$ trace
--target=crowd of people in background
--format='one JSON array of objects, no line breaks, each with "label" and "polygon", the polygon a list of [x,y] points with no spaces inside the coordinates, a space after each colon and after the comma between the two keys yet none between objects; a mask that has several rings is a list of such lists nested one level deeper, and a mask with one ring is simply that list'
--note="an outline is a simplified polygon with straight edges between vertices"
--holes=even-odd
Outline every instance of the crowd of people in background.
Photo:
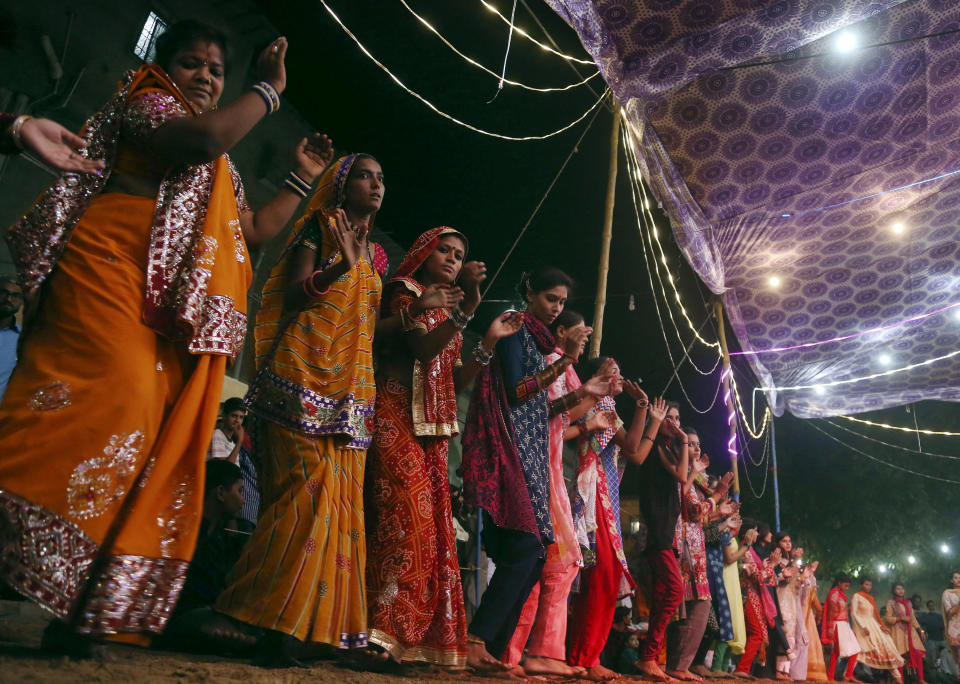
[{"label": "crowd of people in background", "polygon": [[[469,258],[469,236],[449,226],[425,230],[394,269],[370,236],[384,198],[384,170],[368,153],[336,157],[326,135],[301,140],[282,190],[259,212],[252,209],[226,152],[278,105],[286,82],[283,37],[268,45],[257,63],[259,82],[230,104],[217,105],[232,61],[222,32],[194,21],[171,25],[157,42],[157,60],[125,78],[119,90],[77,138],[45,121],[9,117],[1,122],[11,148],[28,147],[66,172],[8,233],[21,279],[0,284],[0,512],[9,542],[0,553],[0,581],[54,613],[43,648],[76,656],[94,655],[106,640],[146,645],[156,635],[168,646],[254,654],[261,666],[290,666],[337,651],[359,652],[370,669],[397,669],[419,664],[520,677],[555,675],[605,681],[626,674],[662,681],[731,677],[812,680],[914,676],[919,682],[960,653],[960,572],[941,599],[942,621],[897,583],[881,612],[866,576],[851,597],[851,577],[839,576],[821,605],[815,571],[788,534],[741,515],[730,473],[714,476],[696,430],[682,425],[679,404],[649,396],[610,357],[583,358],[592,328],[566,304],[575,283],[557,267],[531,267],[517,284],[523,310],[498,314],[475,343],[464,349],[464,333],[479,307],[486,266]],[[257,371],[245,397],[219,401],[227,365],[243,345],[251,273],[248,247],[277,237],[308,194],[308,201],[263,288],[254,329]],[[624,481],[637,488],[645,536],[643,582],[636,579],[625,554],[619,495]],[[464,594],[465,541],[479,529],[493,572],[469,619]],[[448,466],[449,440],[460,433],[457,396],[472,385],[462,443],[462,502],[452,503]],[[565,443],[577,456],[569,484],[562,463]],[[617,396],[634,404],[626,421],[617,414]],[[24,303],[23,332],[13,316]]]}]

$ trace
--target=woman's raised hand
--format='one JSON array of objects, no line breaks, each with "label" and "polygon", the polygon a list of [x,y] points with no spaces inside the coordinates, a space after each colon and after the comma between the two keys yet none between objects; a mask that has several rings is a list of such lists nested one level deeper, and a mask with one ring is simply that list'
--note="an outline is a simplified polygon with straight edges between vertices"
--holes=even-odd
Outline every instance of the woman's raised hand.
[{"label": "woman's raised hand", "polygon": [[665,400],[661,397],[656,397],[651,403],[649,413],[651,420],[659,424],[663,422],[667,412],[667,405]]},{"label": "woman's raised hand", "polygon": [[270,82],[279,93],[284,91],[286,83],[286,74],[284,61],[288,46],[288,40],[284,37],[280,37],[269,44],[259,56],[256,69],[258,79]]},{"label": "woman's raised hand", "polygon": [[638,383],[628,379],[624,378],[623,383],[624,388],[630,397],[639,402],[649,402],[648,398],[645,392],[640,387]]},{"label": "woman's raised hand", "polygon": [[434,283],[425,288],[418,299],[419,307],[422,311],[435,308],[451,308],[460,302],[464,296],[463,290],[458,287],[447,284]]},{"label": "woman's raised hand", "polygon": [[594,431],[603,430],[615,427],[617,422],[617,415],[615,411],[602,411],[595,414],[588,419],[586,425],[587,429],[592,432]]},{"label": "woman's raised hand", "polygon": [[342,254],[344,261],[349,267],[354,267],[362,255],[369,227],[365,225],[351,226],[345,212],[342,208],[336,208],[330,220],[330,228]]},{"label": "woman's raised hand", "polygon": [[615,376],[611,375],[598,375],[592,377],[582,385],[584,391],[597,398],[605,396],[611,396],[615,388]]},{"label": "woman's raised hand", "polygon": [[325,135],[315,132],[313,135],[300,141],[295,150],[295,171],[301,178],[309,183],[313,182],[333,160],[334,154],[333,141]]},{"label": "woman's raised hand", "polygon": [[488,329],[487,337],[494,343],[499,340],[510,336],[519,331],[523,324],[523,314],[519,312],[507,312],[495,318]]},{"label": "woman's raised hand", "polygon": [[566,335],[564,341],[564,353],[576,360],[579,358],[583,351],[593,329],[588,326],[577,326],[569,330]]},{"label": "woman's raised hand", "polygon": [[480,285],[486,278],[486,267],[484,263],[479,261],[468,261],[462,265],[459,280],[464,290],[477,304],[480,300]]}]

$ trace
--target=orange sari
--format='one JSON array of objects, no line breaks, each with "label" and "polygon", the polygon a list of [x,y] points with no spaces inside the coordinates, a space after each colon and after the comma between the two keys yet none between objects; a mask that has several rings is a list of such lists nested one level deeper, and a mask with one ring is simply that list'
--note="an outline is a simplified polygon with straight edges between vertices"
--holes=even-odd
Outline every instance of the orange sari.
[{"label": "orange sari", "polygon": [[[51,214],[49,200],[65,186],[62,180],[37,202],[31,216],[48,216],[52,242],[63,240],[62,252],[52,259],[15,251],[26,282],[42,294],[0,411],[0,510],[8,542],[0,547],[0,578],[81,633],[139,639],[134,633],[162,631],[179,594],[194,547],[200,521],[205,456],[214,426],[227,362],[242,343],[245,300],[251,274],[239,226],[236,188],[226,158],[210,164],[169,170],[157,199],[112,193],[99,195],[101,180],[67,174],[66,185],[93,186],[94,198],[80,207],[68,200]],[[155,127],[174,116],[193,115],[193,110],[161,70],[145,66],[114,101],[119,124],[109,158],[138,159],[137,131]],[[147,283],[156,247],[173,240],[183,252],[182,279],[154,271],[154,287]],[[188,213],[179,205],[178,223],[164,223],[166,200],[186,194],[203,201],[205,212]],[[172,290],[190,296],[187,318],[164,297],[149,303],[144,293]],[[15,229],[22,249],[25,236],[44,228],[27,217]],[[88,141],[103,131],[95,116],[85,130]],[[148,319],[151,311],[171,324],[161,332]],[[58,218],[76,209],[77,221],[57,228]]]}]

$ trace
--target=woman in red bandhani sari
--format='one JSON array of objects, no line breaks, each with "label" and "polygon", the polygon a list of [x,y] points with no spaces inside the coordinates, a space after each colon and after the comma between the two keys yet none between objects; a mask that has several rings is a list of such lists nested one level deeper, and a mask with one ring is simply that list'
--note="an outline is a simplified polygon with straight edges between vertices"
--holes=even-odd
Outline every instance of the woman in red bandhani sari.
[{"label": "woman in red bandhani sari", "polygon": [[383,316],[400,316],[403,331],[378,342],[376,370],[377,398],[375,413],[376,433],[368,454],[365,492],[368,542],[367,583],[370,642],[383,648],[393,660],[462,668],[466,662],[466,630],[464,606],[450,500],[447,464],[449,438],[458,433],[456,390],[473,379],[489,360],[498,340],[519,330],[522,316],[505,314],[495,320],[465,366],[461,362],[462,332],[480,301],[479,285],[485,277],[485,266],[478,261],[464,262],[468,246],[466,236],[451,228],[437,227],[422,234],[408,252],[388,286],[383,305]]}]

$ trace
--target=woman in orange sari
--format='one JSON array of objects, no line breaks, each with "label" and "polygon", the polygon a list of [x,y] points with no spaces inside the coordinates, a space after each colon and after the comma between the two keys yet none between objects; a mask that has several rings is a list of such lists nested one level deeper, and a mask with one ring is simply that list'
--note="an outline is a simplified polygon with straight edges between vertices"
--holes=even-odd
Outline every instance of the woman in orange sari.
[{"label": "woman in orange sari", "polygon": [[[86,155],[107,161],[103,174],[64,174],[8,234],[29,304],[23,352],[0,408],[0,514],[6,540],[0,549],[0,579],[57,616],[45,636],[45,645],[81,655],[90,653],[92,636],[143,643],[146,633],[162,632],[183,583],[200,525],[205,454],[214,428],[225,369],[244,342],[246,293],[251,275],[246,245],[277,235],[295,210],[301,196],[285,189],[256,216],[249,210],[240,180],[226,154],[270,109],[261,90],[252,90],[214,112],[223,87],[227,47],[222,32],[194,21],[174,25],[157,41],[158,62],[127,76],[112,100],[86,123],[83,134]],[[273,42],[259,59],[260,89],[272,95],[284,88],[285,38]],[[296,155],[300,174],[311,181],[329,150],[307,150],[303,140]]]},{"label": "woman in orange sari", "polygon": [[364,468],[373,429],[375,389],[373,372],[372,343],[387,259],[382,247],[366,240],[385,192],[380,164],[370,155],[352,154],[338,159],[324,174],[315,193],[264,286],[255,332],[258,372],[245,399],[255,419],[251,431],[262,465],[261,512],[257,527],[217,603],[216,610],[269,631],[262,641],[258,661],[265,665],[295,664],[294,641],[322,643],[345,649],[367,646],[367,611],[364,587],[366,552],[363,503]]},{"label": "woman in orange sari", "polygon": [[[480,284],[485,277],[485,266],[477,261],[465,262],[468,245],[465,236],[453,229],[439,226],[420,235],[392,277],[382,310],[385,316],[401,316],[404,322],[402,333],[378,338],[377,371],[376,435],[369,451],[366,485],[366,514],[369,555],[366,574],[371,642],[382,648],[397,662],[419,662],[462,669],[466,662],[466,625],[448,482],[447,458],[449,438],[458,433],[456,390],[472,381],[493,353],[498,340],[519,330],[522,316],[505,314],[496,319],[465,365],[461,363],[462,330],[480,302]],[[423,309],[418,301],[430,286],[447,289],[452,307]]]}]

